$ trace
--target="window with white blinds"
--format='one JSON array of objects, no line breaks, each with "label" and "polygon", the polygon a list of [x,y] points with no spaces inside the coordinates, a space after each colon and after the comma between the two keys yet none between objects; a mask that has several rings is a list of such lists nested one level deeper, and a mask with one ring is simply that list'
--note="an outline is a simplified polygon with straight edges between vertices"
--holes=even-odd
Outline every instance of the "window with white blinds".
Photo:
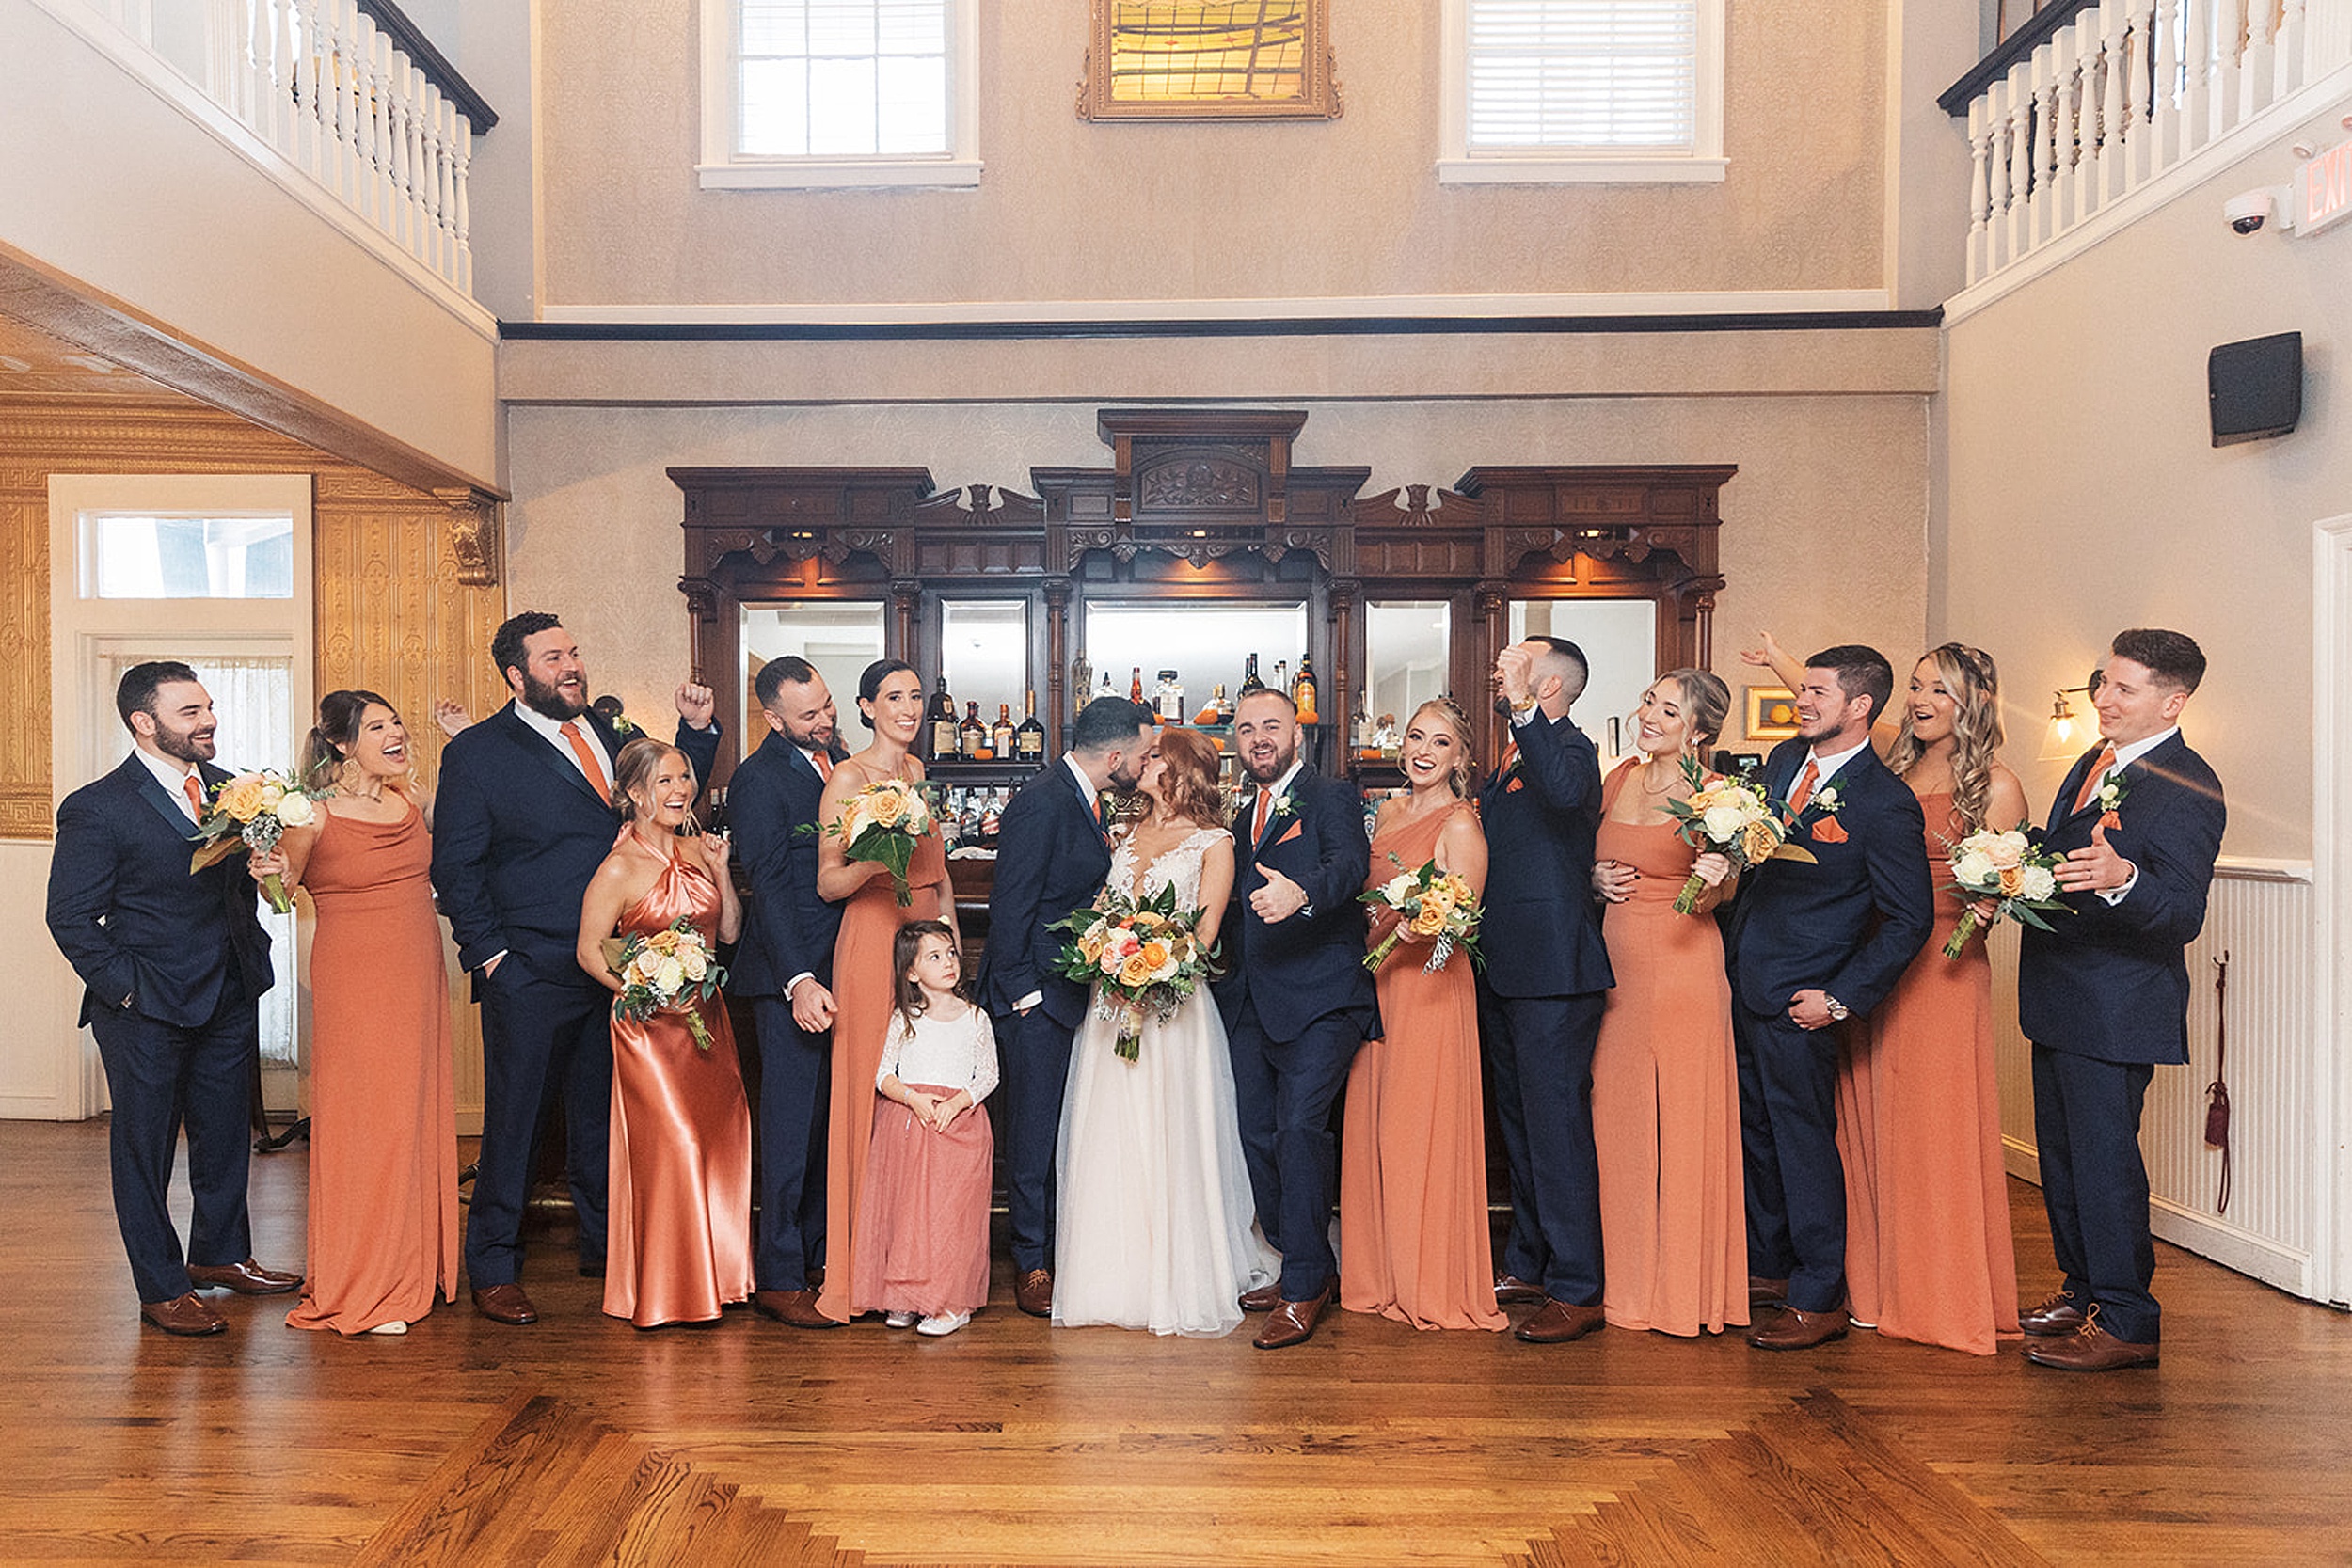
[{"label": "window with white blinds", "polygon": [[704,0],[704,186],[976,185],[980,168],[973,149],[972,35],[976,0]]},{"label": "window with white blinds", "polygon": [[1446,0],[1446,135],[1439,176],[1448,182],[1721,180],[1722,0]]}]

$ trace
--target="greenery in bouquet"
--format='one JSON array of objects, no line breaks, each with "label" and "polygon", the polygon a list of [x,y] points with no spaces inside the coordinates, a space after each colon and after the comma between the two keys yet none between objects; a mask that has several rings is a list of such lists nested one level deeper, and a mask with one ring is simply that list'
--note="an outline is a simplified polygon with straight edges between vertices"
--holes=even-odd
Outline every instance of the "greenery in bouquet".
[{"label": "greenery in bouquet", "polygon": [[[2035,843],[2029,830],[2024,824],[2006,832],[1985,829],[1967,835],[1952,846],[1949,863],[1955,880],[1946,889],[1971,900],[1991,899],[1996,904],[1992,922],[2008,919],[2051,930],[2042,912],[2069,908],[2057,895],[2056,870],[2061,857]],[[1970,937],[1984,926],[1972,903],[1963,913],[1943,951],[1947,959],[1960,958]]]},{"label": "greenery in bouquet", "polygon": [[[1703,852],[1710,850],[1724,854],[1739,871],[1776,858],[1814,864],[1818,857],[1789,840],[1798,819],[1784,800],[1772,798],[1759,778],[1749,772],[1708,780],[1694,757],[1685,756],[1680,766],[1693,792],[1686,799],[1665,800],[1664,808],[1677,821],[1677,836]],[[1692,914],[1707,882],[1694,871],[1676,899],[1674,908],[1677,913]]]},{"label": "greenery in bouquet", "polygon": [[1047,928],[1066,933],[1067,939],[1052,963],[1056,974],[1094,988],[1096,1015],[1120,1025],[1114,1050],[1122,1060],[1138,1061],[1140,1034],[1147,1016],[1166,1022],[1183,1002],[1193,996],[1217,957],[1215,949],[1202,946],[1197,935],[1201,910],[1179,910],[1173,883],[1139,902],[1106,887],[1094,907],[1078,910]]},{"label": "greenery in bouquet", "polygon": [[615,1018],[643,1022],[662,1012],[681,1011],[696,1046],[707,1053],[711,1047],[711,1036],[695,1004],[715,997],[727,977],[692,919],[683,916],[660,931],[606,939],[602,946],[604,959],[625,988],[612,1006]]},{"label": "greenery in bouquet", "polygon": [[[316,819],[315,795],[273,768],[238,774],[213,787],[198,825],[199,846],[191,855],[191,875],[202,871],[244,848],[267,853],[278,847],[285,829],[307,826]],[[294,907],[280,876],[273,872],[264,879],[262,893],[273,911],[283,915]]]},{"label": "greenery in bouquet", "polygon": [[1398,917],[1392,929],[1365,955],[1364,967],[1376,972],[1403,940],[1428,940],[1433,950],[1423,966],[1424,972],[1439,971],[1457,948],[1469,953],[1474,965],[1484,966],[1476,940],[1482,911],[1467,881],[1457,875],[1438,870],[1434,858],[1416,870],[1406,870],[1400,858],[1391,851],[1388,857],[1400,872],[1379,887],[1359,895],[1359,900],[1379,911],[1393,911]]}]

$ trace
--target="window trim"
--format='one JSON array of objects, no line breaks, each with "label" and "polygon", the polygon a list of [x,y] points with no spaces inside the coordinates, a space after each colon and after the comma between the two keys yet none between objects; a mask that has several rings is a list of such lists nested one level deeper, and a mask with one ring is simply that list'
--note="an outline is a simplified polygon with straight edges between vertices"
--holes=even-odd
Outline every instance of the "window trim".
[{"label": "window trim", "polygon": [[983,166],[977,152],[977,0],[945,0],[947,38],[950,152],[942,157],[786,157],[744,155],[736,150],[739,74],[737,55],[739,0],[700,0],[701,160],[694,167],[702,190],[911,188],[973,189],[980,183]]},{"label": "window trim", "polygon": [[1726,179],[1727,163],[1723,150],[1724,79],[1724,0],[1695,0],[1697,31],[1692,151],[1646,153],[1623,150],[1472,151],[1469,145],[1468,34],[1470,0],[1441,0],[1440,101],[1440,153],[1436,168],[1440,185],[1584,183],[1589,182],[1646,183],[1721,182]]}]

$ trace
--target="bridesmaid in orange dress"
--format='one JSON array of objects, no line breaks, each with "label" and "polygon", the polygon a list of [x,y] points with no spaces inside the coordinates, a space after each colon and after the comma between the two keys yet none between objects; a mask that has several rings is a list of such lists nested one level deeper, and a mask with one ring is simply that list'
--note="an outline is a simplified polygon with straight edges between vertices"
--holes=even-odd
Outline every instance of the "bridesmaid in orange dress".
[{"label": "bridesmaid in orange dress", "polygon": [[[1936,933],[1862,1029],[1851,1032],[1838,1078],[1838,1140],[1848,1188],[1848,1279],[1854,1318],[1884,1336],[1991,1355],[2000,1336],[2018,1334],[2015,1275],[1994,1066],[1990,961],[1982,940],[1973,940],[1957,961],[1942,955],[1964,906],[1953,893],[1938,891]],[[1912,786],[1926,815],[1929,863],[1941,867],[1960,837],[1984,827],[2007,829],[2029,817],[2022,784],[1995,756],[2002,739],[1996,668],[1982,651],[1948,642],[1925,655],[1915,668],[1887,765]]]},{"label": "bridesmaid in orange dress", "polygon": [[[640,1022],[614,1016],[606,1275],[602,1310],[644,1329],[674,1323],[708,1323],[753,1290],[750,1232],[751,1129],[737,1052],[723,997],[715,995],[689,1004],[707,1031],[707,1047],[698,1043],[682,1011],[664,1011]],[[729,871],[730,846],[724,836],[697,834],[691,810],[697,787],[691,761],[669,744],[640,736],[624,747],[614,763],[615,802],[625,827],[584,894],[577,957],[583,970],[618,995],[624,988],[602,953],[607,937],[655,934],[689,918],[711,948],[739,935],[742,915]]]},{"label": "bridesmaid in orange dress", "polygon": [[[919,841],[906,873],[912,898],[901,906],[892,876],[881,863],[848,860],[841,838],[829,832],[818,841],[818,895],[845,905],[833,961],[834,1002],[827,1161],[827,1262],[817,1306],[822,1315],[843,1323],[879,1305],[854,1299],[852,1282],[859,1277],[854,1221],[863,1196],[877,1095],[874,1089],[894,1005],[893,944],[899,926],[914,920],[943,920],[955,930],[954,906],[943,840],[935,828]],[[922,686],[911,665],[885,658],[870,664],[861,676],[857,700],[861,720],[875,734],[871,744],[836,765],[822,797],[819,818],[832,823],[853,793],[881,781],[920,782],[925,768],[911,751],[924,721]]]},{"label": "bridesmaid in orange dress", "polygon": [[308,1271],[303,1296],[286,1323],[299,1328],[398,1336],[441,1299],[455,1300],[460,1239],[449,981],[429,880],[430,842],[423,794],[413,781],[408,735],[389,701],[368,690],[337,690],[325,696],[307,745],[305,777],[311,786],[331,785],[312,825],[288,830],[276,855],[253,855],[250,869],[257,879],[273,873],[310,891],[317,919],[311,948],[313,1049]]},{"label": "bridesmaid in orange dress", "polygon": [[[1663,674],[1644,692],[1634,721],[1638,752],[1607,778],[1596,849],[1595,888],[1608,904],[1602,929],[1616,984],[1610,992],[1593,1064],[1592,1105],[1602,1214],[1605,1320],[1615,1326],[1690,1337],[1749,1323],[1740,1134],[1729,991],[1720,930],[1710,912],[1730,889],[1730,863],[1718,852],[1700,853],[1678,838],[1663,803],[1691,794],[1682,759],[1705,755],[1719,735],[1730,703],[1726,686],[1710,673],[1684,668]],[[1674,903],[1694,870],[1707,883],[1692,914],[1677,913]]]},{"label": "bridesmaid in orange dress", "polygon": [[[1509,1323],[1495,1304],[1474,979],[1469,955],[1457,952],[1436,974],[1424,972],[1429,944],[1409,935],[1384,962],[1375,978],[1384,1038],[1366,1042],[1353,1061],[1345,1092],[1341,1191],[1341,1299],[1343,1308],[1387,1316],[1421,1328],[1505,1329]],[[1384,802],[1375,820],[1370,889],[1432,861],[1483,894],[1488,848],[1469,795],[1470,740],[1468,721],[1453,702],[1425,702],[1412,716],[1399,754],[1410,792]],[[1370,936],[1375,943],[1393,927],[1393,915],[1375,919]]]}]

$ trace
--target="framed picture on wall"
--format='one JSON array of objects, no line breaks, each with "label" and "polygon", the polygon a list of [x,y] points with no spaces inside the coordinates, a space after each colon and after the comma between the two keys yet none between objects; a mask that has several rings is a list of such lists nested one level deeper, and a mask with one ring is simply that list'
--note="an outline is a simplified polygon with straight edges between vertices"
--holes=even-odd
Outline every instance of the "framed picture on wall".
[{"label": "framed picture on wall", "polygon": [[1278,6],[1234,0],[1091,0],[1089,44],[1076,112],[1084,119],[1336,119],[1343,112],[1328,38],[1328,0],[1290,0]]},{"label": "framed picture on wall", "polygon": [[1745,689],[1746,702],[1745,733],[1751,741],[1777,741],[1794,738],[1797,734],[1797,718],[1792,690],[1781,686],[1747,686]]}]

